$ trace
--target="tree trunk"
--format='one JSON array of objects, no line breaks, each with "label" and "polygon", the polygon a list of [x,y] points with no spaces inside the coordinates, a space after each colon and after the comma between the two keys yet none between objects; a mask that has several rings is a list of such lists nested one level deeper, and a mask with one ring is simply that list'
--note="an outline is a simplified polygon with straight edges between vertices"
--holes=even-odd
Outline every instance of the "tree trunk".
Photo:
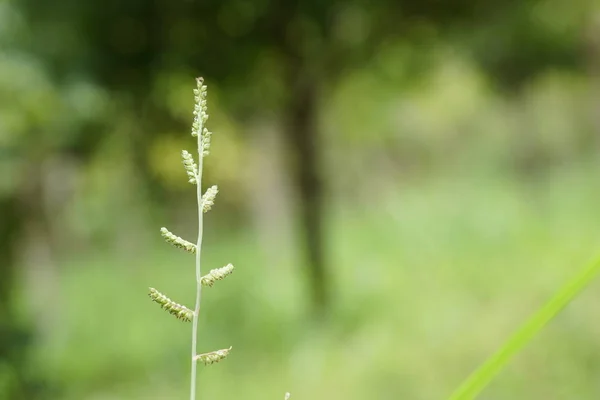
[{"label": "tree trunk", "polygon": [[33,398],[30,384],[26,372],[27,348],[31,339],[30,334],[18,321],[15,310],[15,288],[17,284],[16,255],[17,242],[21,231],[23,219],[17,196],[10,196],[0,199],[0,331],[0,376],[4,379],[0,388],[0,398],[4,398],[16,400],[23,400]]},{"label": "tree trunk", "polygon": [[590,82],[590,103],[591,133],[587,136],[588,140],[584,141],[583,148],[591,150],[593,152],[597,151],[598,144],[600,143],[600,35],[600,8],[590,12],[584,39],[584,46],[586,50],[587,64]]},{"label": "tree trunk", "polygon": [[286,138],[292,160],[292,174],[300,209],[302,239],[307,255],[308,278],[310,283],[313,312],[315,316],[320,316],[327,310],[330,301],[329,294],[329,278],[326,268],[324,256],[323,211],[323,181],[319,165],[319,152],[317,118],[317,85],[303,69],[300,63],[293,60],[289,63],[290,71],[288,86],[290,93],[290,99],[287,104],[285,127]]}]

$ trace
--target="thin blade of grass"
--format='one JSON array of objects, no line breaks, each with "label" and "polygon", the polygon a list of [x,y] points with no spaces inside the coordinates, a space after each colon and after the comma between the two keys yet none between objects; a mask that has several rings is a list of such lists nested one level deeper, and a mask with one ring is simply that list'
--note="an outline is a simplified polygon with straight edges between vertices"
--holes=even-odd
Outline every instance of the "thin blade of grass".
[{"label": "thin blade of grass", "polygon": [[571,279],[565,283],[555,295],[526,321],[505,343],[499,350],[490,357],[462,383],[456,391],[450,396],[449,400],[470,400],[475,398],[503,368],[533,337],[588,285],[600,271],[600,258],[581,270],[581,271]]}]

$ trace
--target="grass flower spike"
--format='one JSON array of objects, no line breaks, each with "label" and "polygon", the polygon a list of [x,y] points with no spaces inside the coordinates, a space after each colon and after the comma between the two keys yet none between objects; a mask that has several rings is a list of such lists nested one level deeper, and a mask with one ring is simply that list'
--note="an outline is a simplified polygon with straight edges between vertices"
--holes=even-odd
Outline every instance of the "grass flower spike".
[{"label": "grass flower spike", "polygon": [[160,231],[163,237],[167,243],[171,244],[176,247],[184,250],[189,252],[193,254],[196,253],[196,245],[183,239],[180,237],[175,235],[163,226]]},{"label": "grass flower spike", "polygon": [[223,349],[203,354],[200,354],[195,357],[197,361],[202,361],[205,365],[209,365],[220,361],[227,357],[232,347],[227,349]]},{"label": "grass flower spike", "polygon": [[188,182],[193,184],[197,184],[197,166],[194,160],[192,155],[186,150],[182,150],[182,161],[185,169],[188,176]]},{"label": "grass flower spike", "polygon": [[215,185],[211,186],[213,187],[208,188],[206,192],[202,197],[202,208],[203,212],[207,212],[211,209],[214,204],[214,201],[216,196],[218,192],[218,187]]},{"label": "grass flower spike", "polygon": [[218,190],[216,185],[209,187],[203,195],[202,188],[203,158],[209,154],[212,133],[204,126],[208,119],[207,108],[207,88],[202,78],[196,78],[197,87],[194,91],[194,98],[195,102],[191,135],[197,139],[197,162],[192,154],[185,150],[181,152],[183,165],[189,182],[196,185],[198,228],[198,236],[195,244],[184,239],[174,234],[164,227],[160,229],[161,234],[167,243],[184,250],[195,255],[196,294],[195,305],[193,310],[175,302],[154,288],[150,288],[150,298],[171,314],[182,320],[192,322],[190,400],[196,400],[197,361],[208,365],[216,363],[227,357],[232,347],[202,354],[197,354],[198,334],[198,320],[200,311],[202,286],[212,286],[217,280],[221,280],[232,273],[233,265],[229,264],[224,267],[212,270],[203,277],[201,273],[201,255],[203,235],[203,215],[213,207]]},{"label": "grass flower spike", "polygon": [[149,295],[152,300],[161,305],[162,308],[169,312],[169,313],[186,322],[192,321],[193,315],[193,311],[184,306],[177,303],[172,300],[157,290],[153,288],[149,288]]},{"label": "grass flower spike", "polygon": [[203,156],[209,156],[210,140],[212,133],[205,128],[204,129],[202,135],[202,146]]},{"label": "grass flower spike", "polygon": [[[204,125],[208,118],[207,109],[207,102],[206,98],[207,94],[207,86],[203,84],[203,78],[196,78],[197,87],[194,91],[194,95],[195,105],[193,113],[194,117],[192,128],[192,136],[195,137],[202,136],[202,134],[205,130]],[[200,145],[199,150],[204,149]]]},{"label": "grass flower spike", "polygon": [[217,280],[222,280],[233,272],[234,268],[232,264],[229,264],[221,268],[211,270],[208,274],[202,277],[201,280],[202,285],[212,287]]}]

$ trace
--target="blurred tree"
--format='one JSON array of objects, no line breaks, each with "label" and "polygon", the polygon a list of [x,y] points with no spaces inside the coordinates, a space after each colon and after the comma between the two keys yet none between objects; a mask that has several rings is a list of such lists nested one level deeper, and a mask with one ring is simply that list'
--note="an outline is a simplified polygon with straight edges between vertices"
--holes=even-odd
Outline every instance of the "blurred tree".
[{"label": "blurred tree", "polygon": [[16,279],[14,268],[14,255],[16,248],[15,243],[18,232],[18,226],[19,213],[15,197],[2,199],[0,203],[0,217],[2,221],[0,225],[0,349],[0,394],[3,398],[20,399],[31,398],[25,394],[30,393],[28,386],[22,379],[25,375],[23,368],[23,361],[28,338],[28,333],[20,329],[15,315],[16,311],[14,305],[14,291]]},{"label": "blurred tree", "polygon": [[[152,137],[170,129],[159,129],[176,123],[168,113],[165,101],[153,95],[160,77],[201,73],[211,82],[218,82],[230,107],[240,118],[245,119],[269,109],[279,113],[290,156],[290,163],[300,202],[300,213],[307,252],[314,310],[324,311],[329,301],[330,278],[325,267],[322,230],[323,200],[323,179],[319,165],[318,109],[322,94],[344,74],[344,68],[369,61],[381,45],[393,40],[404,40],[425,51],[435,41],[457,39],[468,44],[481,64],[504,85],[515,86],[550,63],[575,65],[569,36],[557,41],[555,32],[537,21],[540,2],[508,0],[475,1],[459,0],[453,2],[394,0],[307,1],[245,0],[179,0],[111,0],[100,3],[66,0],[56,3],[22,0],[37,39],[29,47],[47,61],[56,80],[61,82],[76,74],[86,75],[110,89],[115,97],[128,99],[140,126],[127,138],[138,173],[148,185],[153,186],[154,179],[147,171],[147,156]],[[84,156],[92,151],[98,138],[81,134],[73,143],[73,149]]]},{"label": "blurred tree", "polygon": [[[39,334],[53,328],[58,318],[59,292],[53,284],[55,274],[53,252],[54,242],[60,242],[61,230],[57,229],[56,220],[65,204],[64,198],[70,195],[64,173],[58,181],[52,179],[56,169],[64,166],[65,156],[74,147],[81,146],[83,133],[95,114],[84,114],[89,105],[100,114],[101,110],[90,86],[73,81],[56,85],[53,78],[45,73],[44,64],[35,56],[31,32],[22,15],[12,2],[1,2],[0,8],[0,398],[19,399],[43,399],[41,391],[48,389],[32,375],[35,367],[31,365],[28,350]],[[44,313],[37,313],[36,302],[54,305],[56,309],[45,308]],[[34,305],[25,316],[22,312],[23,304]],[[27,299],[22,296],[24,286],[28,294]],[[60,206],[50,211],[51,204]]]},{"label": "blurred tree", "polygon": [[[26,13],[28,25],[17,15],[0,6],[0,46],[20,49],[18,54],[1,53],[0,78],[4,114],[0,114],[0,168],[11,173],[1,173],[0,226],[0,356],[9,363],[19,382],[26,382],[20,362],[25,359],[26,335],[19,330],[14,311],[14,290],[16,283],[15,245],[31,221],[50,215],[43,203],[49,189],[41,175],[51,155],[71,157],[77,163],[87,162],[107,139],[102,129],[103,110],[94,99],[98,91],[80,83],[89,79],[110,91],[111,103],[126,105],[104,120],[105,125],[124,118],[134,121],[135,129],[119,142],[130,157],[117,162],[132,162],[139,177],[151,189],[157,183],[148,166],[148,150],[156,136],[170,132],[172,124],[189,124],[172,116],[164,98],[156,95],[168,76],[192,78],[199,72],[218,85],[228,106],[240,119],[249,121],[258,114],[275,111],[280,121],[289,153],[290,167],[300,201],[300,210],[314,312],[322,315],[330,301],[331,279],[326,270],[323,237],[324,192],[319,137],[319,102],[348,68],[370,62],[382,46],[394,41],[405,41],[415,47],[412,72],[420,71],[426,58],[418,56],[440,41],[449,41],[467,47],[500,87],[517,89],[532,76],[549,67],[579,68],[582,62],[578,22],[588,3],[584,0],[562,6],[557,0],[536,1],[498,0],[481,1],[457,0],[452,2],[404,0],[295,1],[271,0],[109,0],[104,2],[15,0],[1,4],[19,8]],[[32,171],[37,176],[26,185],[3,184],[10,175],[22,180],[27,171]],[[590,38],[589,64],[597,72],[597,46]],[[43,229],[49,237],[53,228],[44,221]],[[27,384],[14,393],[25,393]]]},{"label": "blurred tree", "polygon": [[590,12],[586,26],[587,28],[583,37],[585,52],[586,50],[587,67],[590,78],[591,87],[590,96],[590,110],[592,125],[591,134],[586,144],[587,148],[593,151],[597,151],[598,144],[600,143],[600,58],[600,8]]}]

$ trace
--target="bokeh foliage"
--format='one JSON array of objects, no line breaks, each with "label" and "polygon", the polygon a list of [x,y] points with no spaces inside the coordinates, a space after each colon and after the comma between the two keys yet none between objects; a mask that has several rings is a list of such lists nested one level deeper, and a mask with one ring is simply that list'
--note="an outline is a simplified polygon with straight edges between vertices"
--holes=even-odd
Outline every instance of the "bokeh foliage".
[{"label": "bokeh foliage", "polygon": [[[113,0],[107,2],[8,0],[0,2],[0,324],[0,398],[86,398],[180,398],[187,333],[167,326],[148,332],[154,317],[144,298],[147,277],[161,277],[167,288],[187,287],[179,274],[186,261],[156,251],[158,229],[167,219],[187,231],[193,205],[178,158],[190,131],[193,77],[202,74],[211,86],[211,126],[217,142],[208,179],[219,183],[222,196],[209,223],[208,254],[231,253],[240,270],[238,285],[212,299],[225,313],[203,315],[206,344],[234,343],[240,358],[203,374],[205,397],[275,397],[292,390],[294,398],[443,398],[571,268],[584,262],[597,244],[597,171],[600,50],[597,6],[592,0],[560,1],[274,1]],[[549,391],[562,398],[594,398],[598,394],[592,379],[598,359],[585,354],[597,327],[590,315],[593,294],[567,315],[490,390],[489,398],[548,398]],[[308,318],[315,305],[329,308],[325,328]],[[301,227],[304,235],[284,234]]]}]

